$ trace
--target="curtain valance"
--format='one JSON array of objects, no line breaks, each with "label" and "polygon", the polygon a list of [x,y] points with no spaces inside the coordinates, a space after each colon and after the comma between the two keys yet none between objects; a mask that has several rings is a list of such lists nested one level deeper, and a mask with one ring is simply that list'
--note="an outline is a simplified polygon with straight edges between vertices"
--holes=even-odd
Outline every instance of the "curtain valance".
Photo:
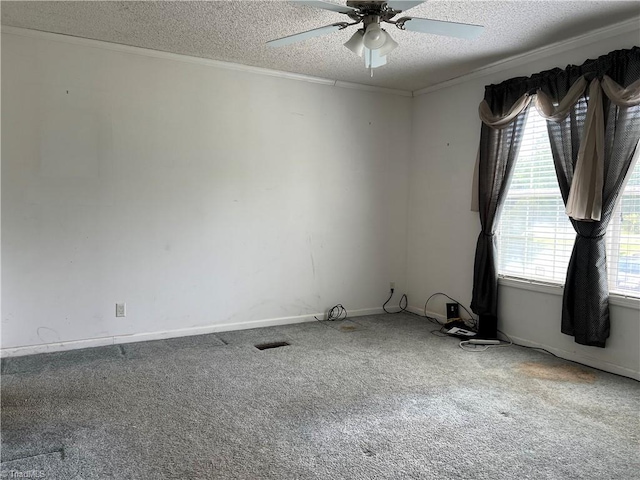
[{"label": "curtain valance", "polygon": [[[507,112],[503,114],[493,112],[485,99],[479,104],[479,116],[483,123],[493,128],[503,128],[510,124],[533,101],[540,115],[546,119],[558,122],[563,120],[570,112],[572,108],[579,100],[584,93],[588,84],[585,76],[580,76],[559,103],[555,104],[551,97],[541,89],[536,90],[535,94],[525,93],[517,99]],[[625,89],[605,74],[602,80],[594,79],[590,85],[590,94],[595,93],[595,89],[601,89],[610,101],[621,107],[628,107],[640,105],[640,81],[636,81]]]},{"label": "curtain valance", "polygon": [[[640,105],[640,79],[625,88],[605,74],[601,80],[594,78],[589,85],[587,116],[566,208],[567,215],[576,220],[597,221],[601,220],[604,167],[604,110],[602,106],[602,92],[613,103],[621,107],[628,107]],[[540,88],[533,94],[525,93],[503,114],[493,112],[486,99],[481,102],[479,108],[479,115],[483,123],[492,128],[500,129],[508,126],[533,102],[540,115],[549,121],[562,122],[584,95],[587,85],[586,75],[576,79],[562,99],[556,105],[551,97]]]},{"label": "curtain valance", "polygon": [[636,81],[626,88],[623,88],[610,78],[604,75],[602,83],[602,89],[609,99],[617,105],[621,107],[628,107],[640,105],[640,80]]},{"label": "curtain valance", "polygon": [[548,96],[554,104],[560,104],[581,76],[587,81],[585,87],[591,83],[595,78],[601,79],[607,76],[614,82],[623,88],[632,88],[632,84],[638,80],[637,66],[640,62],[640,46],[629,49],[618,50],[594,59],[587,60],[582,65],[569,65],[564,69],[556,68],[538,73],[528,77],[517,77],[500,83],[486,86],[484,98],[492,112],[502,118],[523,95],[542,92]]}]

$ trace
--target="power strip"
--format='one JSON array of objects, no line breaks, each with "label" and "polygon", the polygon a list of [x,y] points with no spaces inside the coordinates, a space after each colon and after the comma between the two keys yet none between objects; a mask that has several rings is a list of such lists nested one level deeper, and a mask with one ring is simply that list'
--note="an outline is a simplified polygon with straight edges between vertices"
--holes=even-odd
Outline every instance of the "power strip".
[{"label": "power strip", "polygon": [[477,339],[471,339],[467,341],[469,344],[484,345],[499,345],[501,342],[498,340]]}]

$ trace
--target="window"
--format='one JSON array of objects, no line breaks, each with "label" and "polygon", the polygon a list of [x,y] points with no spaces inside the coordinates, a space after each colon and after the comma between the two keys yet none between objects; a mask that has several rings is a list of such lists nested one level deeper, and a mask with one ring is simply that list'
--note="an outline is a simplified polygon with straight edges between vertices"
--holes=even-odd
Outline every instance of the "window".
[{"label": "window", "polygon": [[640,163],[637,161],[608,226],[607,235],[607,251],[610,291],[632,296],[640,296]]},{"label": "window", "polygon": [[[576,234],[566,214],[557,181],[547,132],[546,121],[531,107],[526,122],[523,141],[515,167],[512,180],[503,209],[497,233],[497,242],[499,255],[498,270],[500,275],[563,285]],[[607,231],[607,250],[610,291],[632,296],[640,296],[640,166],[636,165],[622,194]]]}]

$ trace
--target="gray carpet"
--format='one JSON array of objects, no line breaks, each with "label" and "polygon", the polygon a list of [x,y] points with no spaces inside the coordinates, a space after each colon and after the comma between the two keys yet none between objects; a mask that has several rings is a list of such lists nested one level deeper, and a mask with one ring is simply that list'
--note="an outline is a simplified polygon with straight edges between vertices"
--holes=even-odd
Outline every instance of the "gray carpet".
[{"label": "gray carpet", "polygon": [[[576,365],[539,352],[517,347],[497,348],[478,354],[460,350],[455,339],[432,336],[434,326],[417,317],[401,314],[353,318],[344,322],[311,323],[9,359],[2,362],[2,478],[31,471],[46,479],[579,479],[639,479],[640,402],[638,382]],[[290,346],[259,351],[254,344],[286,340]]]}]

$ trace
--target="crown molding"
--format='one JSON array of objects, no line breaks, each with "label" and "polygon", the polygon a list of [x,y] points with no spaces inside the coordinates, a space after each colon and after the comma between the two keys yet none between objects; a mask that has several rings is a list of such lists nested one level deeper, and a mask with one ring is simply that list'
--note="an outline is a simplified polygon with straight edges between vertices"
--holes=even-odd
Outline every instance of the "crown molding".
[{"label": "crown molding", "polygon": [[596,30],[542,47],[498,61],[461,76],[414,91],[413,96],[415,97],[463,83],[475,79],[483,77],[505,70],[527,64],[543,58],[570,50],[583,45],[587,41],[593,43],[634,31],[640,32],[640,17],[635,17],[629,20]]},{"label": "crown molding", "polygon": [[627,33],[639,30],[640,17],[635,17],[626,21],[596,30],[501,60],[472,71],[467,74],[414,91],[409,91],[349,82],[246,65],[149,49],[61,34],[8,26],[0,26],[1,33],[42,39],[142,56],[176,61],[207,66],[219,69],[229,70],[337,87],[408,97],[415,97],[463,83],[473,79],[480,78],[511,68],[523,65],[552,55],[561,53],[583,45],[585,41],[593,43]]},{"label": "crown molding", "polygon": [[259,67],[250,66],[229,62],[185,55],[114,43],[80,37],[2,25],[0,29],[0,33],[40,39],[112,51],[141,56],[175,61],[206,66],[218,69],[237,71],[251,74],[267,76],[330,86],[409,97],[413,96],[411,91],[394,89],[341,81],[338,80],[293,73]]},{"label": "crown molding", "polygon": [[381,92],[396,95],[408,97],[412,97],[413,95],[411,91],[387,88],[355,83],[340,81],[339,80],[335,82],[335,86],[345,88],[361,90],[375,92]]}]

